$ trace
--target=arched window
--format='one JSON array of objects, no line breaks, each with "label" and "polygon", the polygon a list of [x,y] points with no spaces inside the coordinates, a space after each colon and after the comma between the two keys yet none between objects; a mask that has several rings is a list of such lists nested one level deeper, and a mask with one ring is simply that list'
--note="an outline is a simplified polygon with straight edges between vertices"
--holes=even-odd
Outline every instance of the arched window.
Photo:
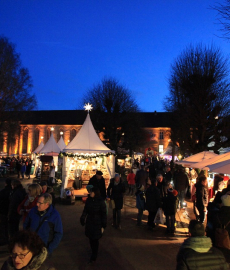
[{"label": "arched window", "polygon": [[23,132],[23,140],[22,153],[27,153],[27,152],[28,148],[27,150],[28,142],[28,128],[25,128]]},{"label": "arched window", "polygon": [[77,133],[76,129],[72,129],[71,132],[70,137],[70,141],[72,141],[76,135]]},{"label": "arched window", "polygon": [[40,132],[39,128],[37,128],[34,130],[33,143],[33,150],[34,150],[38,147],[39,143],[39,138]]},{"label": "arched window", "polygon": [[47,128],[46,137],[46,141],[48,141],[51,135],[51,129],[49,128]]}]

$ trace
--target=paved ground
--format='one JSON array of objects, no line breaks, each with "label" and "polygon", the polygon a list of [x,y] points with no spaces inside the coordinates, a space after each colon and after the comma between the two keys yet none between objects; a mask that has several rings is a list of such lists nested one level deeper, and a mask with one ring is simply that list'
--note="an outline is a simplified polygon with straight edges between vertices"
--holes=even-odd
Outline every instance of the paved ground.
[{"label": "paved ground", "polygon": [[[190,202],[187,211],[179,211],[176,216],[178,224],[177,231],[174,237],[170,237],[165,234],[165,226],[161,225],[157,227],[154,232],[147,230],[146,222],[147,218],[147,211],[144,216],[145,221],[143,226],[139,227],[136,226],[136,218],[137,210],[135,207],[135,198],[129,196],[125,196],[125,204],[122,213],[122,230],[116,230],[111,226],[112,220],[110,209],[108,219],[108,224],[103,237],[100,241],[98,260],[94,265],[87,265],[90,255],[90,250],[88,240],[84,234],[84,227],[81,226],[79,221],[84,205],[79,199],[74,206],[58,204],[56,207],[61,214],[64,228],[64,236],[59,246],[53,253],[52,261],[58,270],[79,270],[83,269],[122,270],[131,270],[135,269],[139,270],[146,269],[144,270],[152,269],[156,270],[165,269],[175,269],[176,263],[176,256],[181,244],[187,236],[187,227],[189,220],[188,215],[193,218]],[[7,245],[0,247],[0,267],[8,255],[7,250]],[[24,184],[29,183],[29,180],[24,180]],[[2,184],[0,180],[0,189]]]}]

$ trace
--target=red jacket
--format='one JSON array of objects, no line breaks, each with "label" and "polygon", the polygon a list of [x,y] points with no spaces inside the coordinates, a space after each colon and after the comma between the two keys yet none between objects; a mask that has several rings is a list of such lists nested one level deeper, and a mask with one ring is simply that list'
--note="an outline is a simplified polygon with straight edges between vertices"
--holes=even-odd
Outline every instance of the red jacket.
[{"label": "red jacket", "polygon": [[127,177],[128,184],[131,185],[135,185],[135,174],[133,173],[129,173]]},{"label": "red jacket", "polygon": [[30,210],[37,205],[37,203],[38,197],[35,198],[33,202],[27,202],[28,198],[28,194],[25,199],[21,202],[17,209],[18,213],[19,214],[20,214],[20,210],[23,210],[23,224]]}]

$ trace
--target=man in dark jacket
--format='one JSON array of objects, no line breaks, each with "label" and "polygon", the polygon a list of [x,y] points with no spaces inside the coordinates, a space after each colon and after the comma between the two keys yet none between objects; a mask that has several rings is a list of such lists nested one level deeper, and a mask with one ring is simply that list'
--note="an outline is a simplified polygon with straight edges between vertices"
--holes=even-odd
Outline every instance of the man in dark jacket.
[{"label": "man in dark jacket", "polygon": [[218,270],[223,269],[221,270],[229,269],[229,267],[222,252],[212,246],[212,242],[210,238],[205,236],[205,229],[203,224],[195,220],[191,220],[189,226],[189,233],[190,237],[184,241],[181,247],[177,256],[177,270],[193,270],[198,269],[207,270],[211,269],[214,270]]},{"label": "man in dark jacket", "polygon": [[9,201],[8,220],[8,229],[9,237],[12,238],[19,230],[19,224],[21,216],[21,215],[18,214],[17,209],[19,205],[24,199],[26,195],[27,195],[25,190],[21,184],[20,180],[13,180],[11,185],[12,187],[12,191],[10,195]]},{"label": "man in dark jacket", "polygon": [[146,211],[147,209],[149,213],[148,217],[148,221],[147,225],[149,226],[149,229],[153,229],[155,226],[154,220],[157,212],[158,208],[161,208],[162,206],[161,198],[159,189],[156,186],[156,182],[157,181],[153,180],[154,181],[148,180],[148,184],[151,185],[147,188],[146,193]]},{"label": "man in dark jacket", "polygon": [[52,202],[52,197],[49,193],[45,193],[40,196],[37,202],[37,206],[31,209],[23,225],[24,229],[36,232],[40,237],[43,241],[47,248],[50,255],[56,247],[57,247],[61,240],[63,234],[63,230],[62,223],[60,215],[57,210],[53,207]]},{"label": "man in dark jacket", "polygon": [[181,209],[185,206],[183,205],[186,192],[187,189],[189,185],[189,180],[187,175],[183,170],[182,168],[179,168],[179,170],[175,177],[175,181],[174,179],[175,184],[175,188],[178,192],[178,194],[180,206]]},{"label": "man in dark jacket", "polygon": [[106,194],[105,179],[103,177],[103,173],[101,171],[97,171],[95,175],[91,178],[88,184],[89,185],[93,185],[91,186],[99,188],[101,196],[101,199],[102,197],[104,201],[106,198]]},{"label": "man in dark jacket", "polygon": [[144,165],[141,165],[141,169],[136,172],[136,176],[135,179],[136,185],[143,185],[145,188],[147,183],[148,178],[148,174],[144,169]]},{"label": "man in dark jacket", "polygon": [[12,190],[11,183],[11,179],[7,178],[5,182],[5,187],[0,192],[0,245],[5,244],[8,242],[8,233],[7,218],[9,206],[9,197]]}]

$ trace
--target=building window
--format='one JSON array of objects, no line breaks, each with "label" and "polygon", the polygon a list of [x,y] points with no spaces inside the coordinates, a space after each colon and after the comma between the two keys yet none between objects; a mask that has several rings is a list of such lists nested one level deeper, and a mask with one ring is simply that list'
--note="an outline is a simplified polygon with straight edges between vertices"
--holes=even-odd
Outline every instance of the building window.
[{"label": "building window", "polygon": [[162,131],[160,131],[159,139],[162,140],[164,139],[164,132]]},{"label": "building window", "polygon": [[76,129],[72,129],[71,132],[70,141],[72,141],[76,135],[77,133]]},{"label": "building window", "polygon": [[34,132],[34,137],[33,146],[33,150],[34,150],[38,147],[39,143],[39,137],[40,131],[37,127]]},{"label": "building window", "polygon": [[22,153],[27,153],[28,139],[28,130],[29,129],[25,128],[23,134],[23,142]]},{"label": "building window", "polygon": [[164,150],[164,146],[163,145],[159,145],[159,154],[162,154]]}]

